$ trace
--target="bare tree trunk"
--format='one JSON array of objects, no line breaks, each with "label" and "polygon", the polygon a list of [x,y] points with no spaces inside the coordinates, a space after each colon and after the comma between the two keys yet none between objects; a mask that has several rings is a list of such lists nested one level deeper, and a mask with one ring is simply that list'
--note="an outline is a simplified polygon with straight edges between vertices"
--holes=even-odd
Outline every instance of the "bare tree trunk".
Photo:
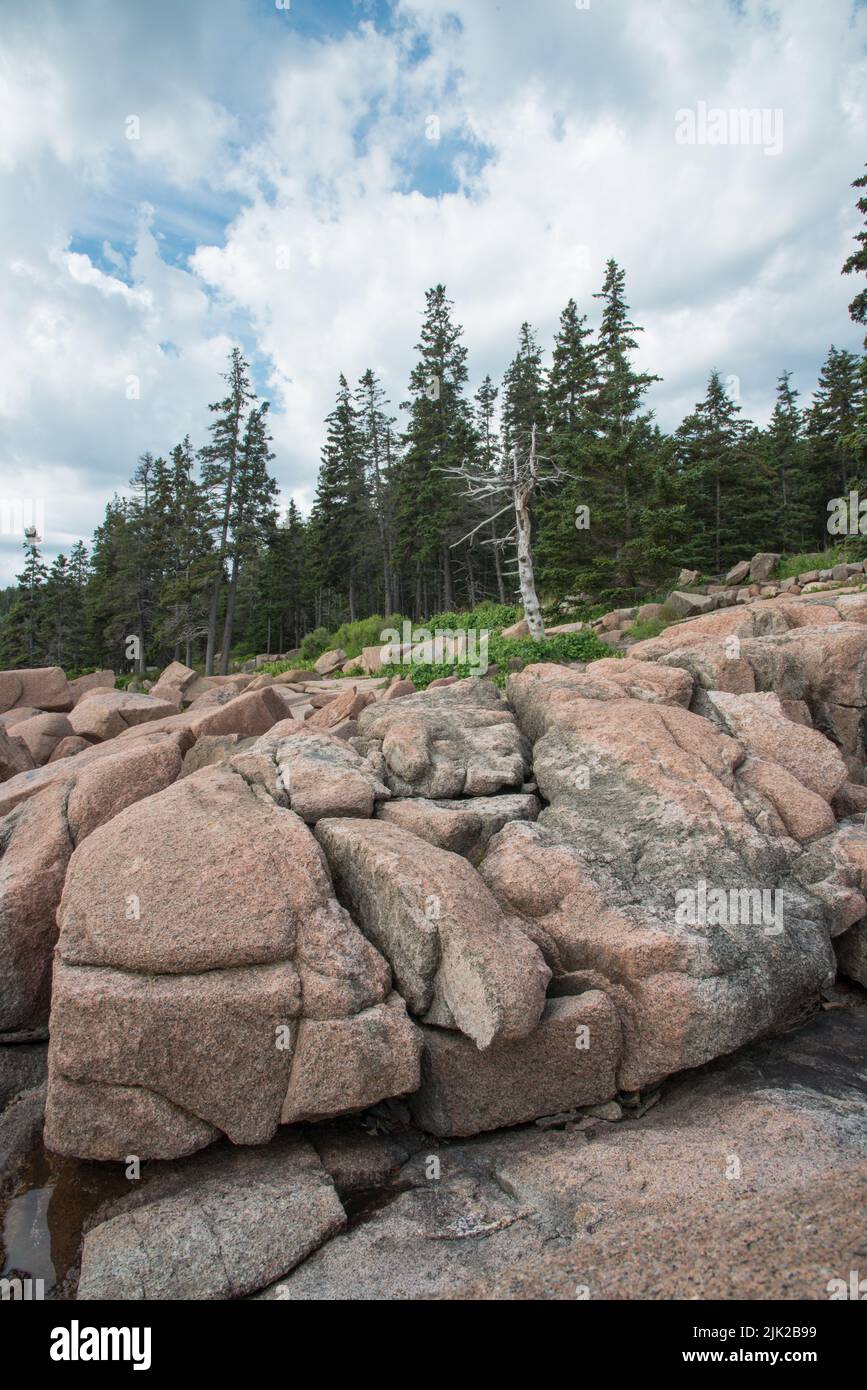
[{"label": "bare tree trunk", "polygon": [[516,542],[519,582],[524,612],[530,635],[534,641],[543,642],[545,633],[538,597],[536,591],[531,548],[531,521],[529,507],[529,500],[536,481],[536,427],[534,423],[532,430],[527,482],[522,485],[519,474],[516,449],[513,455],[513,494],[516,522]]},{"label": "bare tree trunk", "polygon": [[221,659],[221,674],[228,674],[232,638],[233,632],[238,576],[238,557],[236,553],[233,557],[224,626]]}]

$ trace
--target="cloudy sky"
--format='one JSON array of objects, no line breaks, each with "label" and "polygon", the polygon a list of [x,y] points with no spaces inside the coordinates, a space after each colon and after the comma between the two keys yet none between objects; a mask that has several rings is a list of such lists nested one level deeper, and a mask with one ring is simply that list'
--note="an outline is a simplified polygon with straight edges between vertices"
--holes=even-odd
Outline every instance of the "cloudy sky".
[{"label": "cloudy sky", "polygon": [[[426,287],[444,281],[466,331],[472,385],[503,372],[526,317],[549,348],[561,309],[571,295],[593,319],[606,257],[624,264],[634,319],[644,326],[641,365],[664,376],[651,398],[662,426],[673,428],[700,395],[712,367],[737,380],[744,411],[764,423],[783,367],[808,396],[830,342],[857,350],[862,339],[845,312],[855,286],[839,272],[859,223],[850,184],[867,161],[867,5],[857,0],[420,0],[3,0],[0,30],[0,504],[7,503],[0,541],[0,585],[21,566],[15,504],[36,509],[49,558],[92,532],[112,491],[123,490],[141,451],[165,452],[187,432],[201,444],[226,354],[239,341],[252,361],[259,391],[270,398],[280,489],[309,507],[322,434],[340,370],[353,380],[373,365],[397,404],[405,395]],[[735,125],[721,144],[715,110],[762,113],[748,142]]]}]

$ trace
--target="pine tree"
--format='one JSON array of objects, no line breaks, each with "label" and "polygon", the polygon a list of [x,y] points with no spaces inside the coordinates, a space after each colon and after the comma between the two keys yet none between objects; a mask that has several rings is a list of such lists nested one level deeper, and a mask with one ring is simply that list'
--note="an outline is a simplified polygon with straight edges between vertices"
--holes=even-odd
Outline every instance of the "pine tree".
[{"label": "pine tree", "polygon": [[[842,274],[850,274],[856,272],[867,275],[867,192],[858,199],[856,206],[865,218],[865,227],[855,235],[855,239],[859,244],[859,248],[849,256],[844,264]],[[849,307],[849,313],[854,322],[867,326],[867,286],[857,293]],[[867,173],[854,181],[852,187],[858,189],[867,189]],[[865,349],[867,349],[867,336],[865,336]]]},{"label": "pine tree", "polygon": [[372,369],[368,368],[360,379],[355,396],[355,404],[361,440],[361,452],[377,530],[382,578],[382,611],[384,616],[396,612],[398,606],[397,583],[394,555],[394,526],[391,491],[391,446],[394,418],[389,415],[386,395]]},{"label": "pine tree", "polygon": [[579,507],[590,502],[585,483],[591,469],[596,433],[594,406],[599,387],[597,357],[586,315],[579,316],[575,300],[570,298],[560,317],[559,329],[555,339],[546,391],[546,412],[549,425],[549,436],[546,446],[553,460],[566,475],[562,486],[539,503],[539,533],[537,546],[540,574],[546,582],[562,591],[570,586],[576,570],[593,562],[593,544],[591,532],[575,525]]},{"label": "pine tree", "polygon": [[160,594],[163,615],[157,631],[160,642],[173,652],[175,659],[183,657],[184,663],[191,666],[195,644],[206,637],[208,624],[207,613],[207,593],[213,577],[212,541],[210,536],[207,502],[203,491],[194,477],[194,450],[187,435],[172,451],[170,458],[169,503],[171,522],[169,530],[167,563]]},{"label": "pine tree", "polygon": [[40,665],[42,659],[41,642],[44,608],[45,586],[48,572],[39,550],[39,538],[34,528],[25,532],[24,548],[25,552],[24,568],[17,578],[18,589],[2,629],[2,641],[0,645],[0,660],[5,668]]},{"label": "pine tree", "polygon": [[768,544],[779,545],[787,554],[806,549],[815,535],[817,500],[809,465],[802,413],[797,404],[799,392],[791,386],[791,373],[785,370],[778,380],[775,406],[765,437],[765,456],[773,479],[778,505],[778,526],[775,534],[768,536]]},{"label": "pine tree", "polygon": [[856,481],[857,459],[853,446],[852,437],[857,428],[862,395],[858,358],[855,354],[832,345],[822,367],[811,407],[807,413],[807,435],[810,447],[811,467],[820,501],[817,528],[820,534],[825,532],[828,502],[835,497],[844,497]]},{"label": "pine tree", "polygon": [[440,284],[427,292],[425,314],[417,350],[420,355],[410,377],[410,399],[401,407],[409,411],[409,423],[404,438],[404,453],[396,469],[395,488],[396,549],[401,565],[412,573],[415,615],[419,618],[432,611],[431,599],[441,609],[452,610],[455,599],[451,545],[459,538],[465,513],[459,486],[448,471],[475,457],[476,442],[470,405],[465,394],[468,377],[462,327],[451,320],[452,303],[447,297],[445,287]]},{"label": "pine tree", "polygon": [[[844,440],[844,445],[858,470],[858,486],[862,493],[867,491],[867,334],[864,343],[865,351],[860,364],[860,398],[853,426]],[[860,243],[858,250],[848,257],[843,267],[843,274],[859,273],[867,274],[867,224],[854,238]],[[867,287],[858,292],[849,307],[850,316],[856,324],[867,325]],[[857,203],[858,210],[867,217],[867,194],[862,194]],[[863,175],[853,183],[853,187],[867,190],[867,175]]]},{"label": "pine tree", "polygon": [[255,631],[259,639],[255,644],[258,648],[264,642],[264,651],[282,653],[287,643],[297,650],[305,633],[314,626],[310,566],[308,562],[306,527],[294,499],[290,499],[290,503],[284,517],[272,528],[260,573],[261,602]]},{"label": "pine tree", "polygon": [[525,320],[519,331],[519,342],[517,354],[507,368],[503,380],[502,432],[504,456],[508,457],[517,442],[526,440],[535,425],[540,441],[546,432],[546,403],[542,367],[542,352],[531,326]]},{"label": "pine tree", "polygon": [[[211,442],[201,452],[201,481],[210,502],[213,529],[216,535],[210,591],[206,654],[206,673],[213,674],[218,616],[224,587],[238,460],[242,445],[244,421],[248,408],[256,398],[250,384],[249,367],[239,348],[235,347],[230,354],[229,368],[224,377],[228,388],[225,398],[209,406],[215,418],[210,428]],[[222,660],[228,660],[225,651]]]},{"label": "pine tree", "polygon": [[706,396],[676,431],[676,455],[683,478],[688,488],[692,534],[685,560],[706,573],[719,574],[742,554],[745,543],[749,545],[749,534],[744,527],[750,493],[749,476],[746,461],[752,425],[740,419],[741,407],[727,394],[719,372],[714,369],[709,379]]},{"label": "pine tree", "polygon": [[244,563],[255,559],[264,539],[275,523],[274,502],[278,486],[268,470],[274,456],[270,449],[271,437],[267,427],[268,402],[263,402],[249,411],[236,463],[230,520],[228,551],[230,558],[230,571],[223,633],[221,670],[224,675],[228,672],[233,636],[240,571]]},{"label": "pine tree", "polygon": [[77,588],[70,561],[61,553],[56,558],[50,568],[43,590],[40,620],[40,646],[42,657],[49,664],[71,669],[79,664],[73,650],[77,642],[80,650],[81,637],[77,629],[77,619],[80,612],[78,601]]},{"label": "pine tree", "polygon": [[644,330],[631,321],[625,297],[625,273],[613,259],[608,261],[602,290],[593,297],[602,301],[603,309],[596,350],[598,385],[591,407],[594,436],[593,446],[586,451],[579,474],[583,502],[590,510],[589,534],[595,551],[590,581],[598,585],[607,583],[614,592],[619,587],[634,588],[639,578],[642,551],[635,513],[649,500],[654,466],[653,412],[642,410],[643,399],[650,385],[661,378],[634,369],[630,358],[639,345],[634,335]]},{"label": "pine tree", "polygon": [[311,537],[316,575],[320,592],[316,625],[320,625],[328,600],[335,604],[335,613],[342,618],[345,604],[351,622],[358,616],[359,587],[365,572],[365,560],[370,552],[372,516],[365,484],[365,439],[354,399],[345,376],[340,374],[335,408],[326,419],[326,441],[323,448],[315,498],[311,514]]}]

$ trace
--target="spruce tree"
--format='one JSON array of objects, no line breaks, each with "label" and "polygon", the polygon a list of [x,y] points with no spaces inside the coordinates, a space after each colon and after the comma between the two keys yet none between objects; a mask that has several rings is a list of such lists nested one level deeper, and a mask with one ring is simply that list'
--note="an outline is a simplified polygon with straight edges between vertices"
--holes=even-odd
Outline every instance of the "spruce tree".
[{"label": "spruce tree", "polygon": [[566,476],[561,487],[539,502],[538,568],[542,579],[562,591],[569,589],[577,568],[593,563],[592,531],[575,526],[579,506],[590,503],[586,481],[591,470],[596,433],[593,406],[599,385],[597,359],[586,315],[579,315],[575,300],[570,298],[560,317],[547,384],[546,409],[549,431],[546,447],[552,459]]},{"label": "spruce tree", "polygon": [[754,510],[755,496],[752,481],[754,467],[747,466],[747,455],[754,428],[751,423],[740,419],[741,407],[727,394],[719,372],[714,369],[709,379],[706,396],[676,431],[676,454],[681,474],[687,486],[692,532],[684,559],[704,572],[719,575],[751,546],[750,512]]},{"label": "spruce tree", "polygon": [[269,404],[267,400],[251,409],[247,417],[240,449],[237,456],[231,507],[228,546],[230,568],[221,652],[221,673],[228,673],[240,574],[243,564],[254,560],[275,521],[274,502],[278,487],[269,470],[274,456],[270,449],[271,438],[267,423]]},{"label": "spruce tree", "polygon": [[218,617],[223,596],[230,529],[233,512],[238,460],[242,445],[245,415],[255,396],[250,383],[249,366],[239,348],[235,346],[230,355],[228,370],[224,376],[227,386],[226,396],[208,407],[215,417],[210,429],[211,441],[201,452],[201,481],[210,503],[212,527],[216,536],[210,587],[206,652],[206,672],[213,675]]},{"label": "spruce tree", "polygon": [[764,452],[773,479],[777,503],[778,527],[768,538],[768,544],[779,545],[784,552],[791,553],[806,549],[815,535],[817,500],[812,476],[810,472],[802,412],[798,406],[799,392],[791,386],[791,373],[785,370],[778,380],[775,406],[764,440]]},{"label": "spruce tree", "polygon": [[595,555],[589,579],[598,586],[607,585],[613,594],[620,587],[633,588],[639,577],[641,547],[635,512],[649,500],[654,458],[653,412],[642,410],[643,399],[650,385],[661,379],[656,375],[636,371],[630,358],[639,345],[634,335],[644,330],[631,321],[625,295],[625,273],[613,259],[608,261],[602,290],[593,297],[602,301],[603,309],[596,350],[598,384],[591,406],[594,441],[584,455],[579,473],[583,504],[590,508],[589,533]]},{"label": "spruce tree", "polygon": [[16,576],[18,588],[2,628],[2,641],[0,645],[0,660],[5,668],[40,665],[42,660],[41,644],[43,623],[45,587],[48,573],[39,549],[39,537],[33,528],[25,532],[24,548],[25,560],[22,572]]},{"label": "spruce tree", "polygon": [[826,537],[827,503],[835,497],[845,497],[857,480],[857,459],[853,446],[853,435],[857,428],[862,396],[859,361],[855,354],[832,345],[821,369],[817,388],[807,415],[807,436],[810,448],[811,467],[819,500],[816,532]]},{"label": "spruce tree", "polygon": [[468,377],[462,327],[452,320],[452,305],[441,283],[427,292],[425,313],[420,338],[416,348],[420,356],[410,376],[410,398],[401,406],[409,412],[403,455],[395,471],[395,522],[398,559],[411,576],[414,615],[419,618],[432,611],[434,604],[449,611],[455,603],[452,544],[459,538],[466,511],[458,484],[448,470],[461,466],[469,458],[475,458],[476,441],[470,404],[465,394]]},{"label": "spruce tree", "polygon": [[360,379],[355,395],[355,404],[361,441],[361,453],[376,526],[380,554],[379,563],[382,579],[382,612],[385,616],[397,612],[397,589],[394,553],[394,521],[392,513],[391,479],[391,432],[396,420],[389,415],[386,395],[372,369],[368,368]]},{"label": "spruce tree", "polygon": [[326,439],[322,453],[315,498],[311,513],[311,538],[316,576],[319,588],[317,626],[328,612],[339,622],[347,612],[351,622],[358,616],[359,589],[365,578],[365,561],[370,552],[372,515],[365,485],[365,441],[355,401],[345,376],[340,374],[335,407],[326,419]]}]

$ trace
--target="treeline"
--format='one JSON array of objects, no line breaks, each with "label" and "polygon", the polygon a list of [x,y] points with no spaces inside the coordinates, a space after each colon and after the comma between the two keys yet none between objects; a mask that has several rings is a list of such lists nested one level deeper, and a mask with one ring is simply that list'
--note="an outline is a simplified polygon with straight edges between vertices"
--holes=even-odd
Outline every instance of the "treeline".
[{"label": "treeline", "polygon": [[[734,380],[712,372],[703,398],[673,434],[661,432],[645,400],[658,376],[635,365],[640,327],[631,321],[623,269],[608,261],[595,328],[572,298],[563,310],[548,362],[530,324],[521,325],[516,354],[498,384],[488,376],[471,394],[464,333],[443,285],[429,289],[400,431],[382,381],[369,368],[354,388],[341,374],[333,411],[327,416],[315,501],[306,520],[293,502],[282,516],[277,511],[267,402],[257,400],[241,350],[231,353],[223,398],[213,404],[209,438],[197,452],[187,437],[165,459],[147,454],[137,463],[129,496],[112,498],[89,551],[80,543],[46,569],[35,536],[28,536],[19,587],[0,601],[0,661],[4,666],[52,662],[74,669],[135,659],[141,667],[175,657],[225,671],[233,654],[296,649],[307,632],[375,615],[405,614],[415,620],[484,602],[514,602],[516,585],[509,539],[514,517],[510,509],[490,518],[467,496],[457,468],[498,474],[533,429],[553,481],[534,502],[533,541],[537,582],[543,599],[572,595],[616,604],[659,590],[683,565],[714,576],[761,548],[799,554],[827,547],[828,501],[858,488],[867,496],[867,357],[831,346],[811,400],[804,405],[788,371],[779,375],[773,416],[764,430],[743,416]],[[867,242],[862,232],[845,272],[867,269]],[[864,291],[850,305],[853,320],[867,322]]]}]

